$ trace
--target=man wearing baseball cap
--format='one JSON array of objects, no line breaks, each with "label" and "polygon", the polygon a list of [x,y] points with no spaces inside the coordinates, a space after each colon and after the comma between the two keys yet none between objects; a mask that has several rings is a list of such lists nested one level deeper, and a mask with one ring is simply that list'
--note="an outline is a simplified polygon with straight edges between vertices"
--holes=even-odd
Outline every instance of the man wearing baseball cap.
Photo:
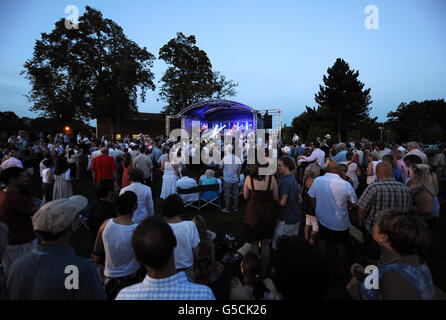
[{"label": "man wearing baseball cap", "polygon": [[88,201],[84,196],[77,195],[67,199],[59,199],[47,203],[38,210],[32,218],[33,227],[40,239],[39,243],[35,245],[33,250],[16,259],[11,265],[6,277],[6,286],[7,298],[14,300],[84,300],[105,299],[106,297],[96,270],[91,262],[87,259],[79,257],[69,245],[70,237],[79,225],[79,212],[86,207]]}]

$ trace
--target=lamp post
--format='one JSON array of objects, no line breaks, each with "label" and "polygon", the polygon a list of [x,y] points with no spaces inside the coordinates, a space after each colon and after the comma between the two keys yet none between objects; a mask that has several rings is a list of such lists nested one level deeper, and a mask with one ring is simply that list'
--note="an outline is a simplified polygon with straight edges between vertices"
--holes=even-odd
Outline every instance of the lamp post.
[{"label": "lamp post", "polygon": [[383,133],[384,127],[379,127],[379,129],[381,132],[381,141],[383,141],[382,135]]}]

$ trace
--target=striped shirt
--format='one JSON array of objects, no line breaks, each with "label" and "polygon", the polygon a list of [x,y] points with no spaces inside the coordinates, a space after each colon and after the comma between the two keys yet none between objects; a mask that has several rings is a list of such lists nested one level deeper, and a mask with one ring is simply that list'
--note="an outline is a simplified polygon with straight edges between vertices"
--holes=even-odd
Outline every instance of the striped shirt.
[{"label": "striped shirt", "polygon": [[387,211],[408,212],[412,203],[410,191],[407,186],[397,181],[393,178],[382,178],[384,179],[379,179],[374,183],[371,184],[365,189],[358,202],[358,206],[367,212],[367,216],[364,221],[365,226],[370,233],[373,233],[373,228],[381,211]]},{"label": "striped shirt", "polygon": [[148,276],[140,283],[127,287],[121,290],[115,300],[215,300],[215,296],[210,288],[206,286],[193,283],[188,281],[185,272],[180,272],[168,278],[160,279],[155,279]]}]

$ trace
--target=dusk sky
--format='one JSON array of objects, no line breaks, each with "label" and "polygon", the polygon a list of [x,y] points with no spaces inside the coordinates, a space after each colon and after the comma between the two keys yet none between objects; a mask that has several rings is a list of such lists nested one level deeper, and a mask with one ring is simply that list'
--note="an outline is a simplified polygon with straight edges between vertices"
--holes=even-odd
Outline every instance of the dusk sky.
[{"label": "dusk sky", "polygon": [[[30,112],[31,103],[24,97],[32,87],[20,73],[26,60],[32,57],[33,47],[41,32],[51,32],[56,21],[69,15],[64,12],[66,6],[75,4],[79,9],[79,15],[83,14],[87,4],[101,11],[104,17],[112,19],[122,27],[126,36],[158,57],[159,49],[179,32],[196,36],[198,46],[208,54],[214,69],[239,84],[236,96],[228,98],[261,110],[279,108],[283,110],[283,122],[288,124],[308,106],[315,106],[314,95],[318,92],[323,76],[339,56],[347,61],[352,68],[360,72],[360,80],[371,90],[372,104],[371,116],[377,116],[379,121],[386,121],[388,112],[394,110],[401,102],[420,101],[428,99],[446,99],[446,0],[281,0],[275,1],[253,0],[192,0],[174,1],[136,0],[120,1],[112,0],[82,1],[68,0],[10,1],[0,0],[0,111],[13,111],[20,116],[35,117],[39,114]],[[148,92],[146,103],[138,102],[140,112],[160,112],[164,104],[156,92]],[[368,15],[364,11],[368,5],[375,5],[379,11],[379,29],[367,30],[364,23]],[[153,70],[157,84],[167,66],[161,61],[156,59]]]}]

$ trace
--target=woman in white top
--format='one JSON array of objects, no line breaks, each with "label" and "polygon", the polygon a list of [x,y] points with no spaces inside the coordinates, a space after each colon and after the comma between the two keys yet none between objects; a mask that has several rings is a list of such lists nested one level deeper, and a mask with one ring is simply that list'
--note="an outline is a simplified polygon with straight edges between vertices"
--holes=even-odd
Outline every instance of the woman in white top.
[{"label": "woman in white top", "polygon": [[199,234],[196,226],[193,221],[185,221],[180,218],[184,208],[184,203],[181,197],[177,194],[172,194],[166,199],[163,210],[163,215],[172,229],[177,241],[177,245],[174,250],[175,264],[176,270],[179,272],[185,272],[187,277],[190,282],[194,282],[194,271],[193,267],[195,258],[198,254],[198,246],[200,242]]},{"label": "woman in white top", "polygon": [[60,156],[56,163],[56,167],[54,172],[55,178],[53,193],[53,200],[64,198],[68,198],[72,196],[73,192],[71,183],[70,170],[65,156]]},{"label": "woman in white top", "polygon": [[371,152],[368,157],[369,161],[369,163],[367,169],[367,185],[374,183],[377,179],[376,172],[376,167],[379,162],[380,162],[378,153],[374,152]]},{"label": "woman in white top", "polygon": [[160,167],[160,169],[167,160],[168,162],[168,158],[169,150],[167,147],[163,147],[162,150],[162,155],[159,157],[158,162],[158,163]]},{"label": "woman in white top", "polygon": [[49,159],[45,159],[42,163],[45,167],[42,171],[42,189],[44,193],[43,199],[42,200],[42,204],[53,200],[53,195],[54,183],[55,179],[54,177],[53,170],[54,164],[52,160],[52,159],[47,158]]},{"label": "woman in white top", "polygon": [[160,198],[165,199],[170,195],[176,193],[176,180],[177,182],[179,175],[180,177],[178,165],[173,161],[172,162],[172,158],[170,155],[170,160],[163,163],[161,169],[164,173],[163,175],[162,188]]},{"label": "woman in white top", "polygon": [[361,172],[358,166],[353,160],[353,156],[354,156],[353,152],[348,152],[346,155],[346,162],[342,162],[347,166],[347,171],[346,175],[350,178],[353,183],[353,187],[355,191],[359,187],[359,182],[358,178],[361,174]]},{"label": "woman in white top", "polygon": [[139,263],[135,260],[131,243],[132,236],[134,231],[138,225],[132,221],[133,214],[137,207],[137,195],[133,192],[127,191],[118,198],[116,202],[118,217],[111,219],[107,219],[102,225],[99,230],[94,247],[94,255],[99,256],[105,255],[104,275],[105,279],[104,286],[109,299],[113,300],[122,288],[129,286],[142,281],[144,273]]}]

